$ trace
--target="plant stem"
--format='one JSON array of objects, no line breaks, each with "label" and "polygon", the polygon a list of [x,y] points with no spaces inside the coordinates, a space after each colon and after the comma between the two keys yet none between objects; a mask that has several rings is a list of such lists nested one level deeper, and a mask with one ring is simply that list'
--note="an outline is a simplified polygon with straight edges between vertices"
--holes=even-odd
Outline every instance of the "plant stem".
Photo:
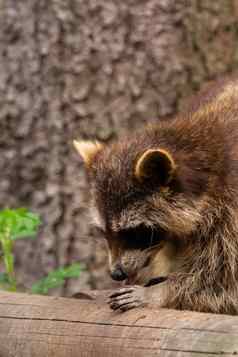
[{"label": "plant stem", "polygon": [[6,274],[8,275],[9,289],[11,291],[16,291],[16,282],[14,270],[14,257],[12,252],[13,248],[13,243],[11,239],[10,232],[10,227],[5,227],[7,228],[3,231],[5,232],[0,235],[0,241],[2,246],[3,254],[3,259],[5,267]]}]

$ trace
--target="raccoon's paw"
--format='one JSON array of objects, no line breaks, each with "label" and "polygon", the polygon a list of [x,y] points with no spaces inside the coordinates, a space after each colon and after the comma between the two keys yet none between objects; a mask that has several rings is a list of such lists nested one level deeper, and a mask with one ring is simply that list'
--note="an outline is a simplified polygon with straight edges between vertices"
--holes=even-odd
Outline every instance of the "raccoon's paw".
[{"label": "raccoon's paw", "polygon": [[140,306],[144,306],[147,304],[146,299],[146,288],[140,286],[134,285],[136,286],[130,286],[123,288],[119,289],[110,295],[108,303],[109,303],[111,309],[115,310],[126,311]]}]

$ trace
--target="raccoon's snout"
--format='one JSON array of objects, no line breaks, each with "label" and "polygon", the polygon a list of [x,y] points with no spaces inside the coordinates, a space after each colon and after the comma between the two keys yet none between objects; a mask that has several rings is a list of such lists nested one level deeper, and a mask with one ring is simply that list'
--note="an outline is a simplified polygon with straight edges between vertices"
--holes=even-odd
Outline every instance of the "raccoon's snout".
[{"label": "raccoon's snout", "polygon": [[118,281],[122,281],[128,278],[128,276],[122,268],[121,265],[116,265],[116,267],[111,271],[111,275],[110,273],[112,279]]}]

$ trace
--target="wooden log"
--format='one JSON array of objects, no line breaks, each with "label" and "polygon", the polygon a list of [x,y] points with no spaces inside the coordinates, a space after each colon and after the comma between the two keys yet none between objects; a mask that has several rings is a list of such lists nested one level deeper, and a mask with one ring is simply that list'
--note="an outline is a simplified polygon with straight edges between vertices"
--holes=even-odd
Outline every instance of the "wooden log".
[{"label": "wooden log", "polygon": [[83,300],[38,296],[16,293],[0,292],[0,357],[86,357],[90,356],[101,357],[143,357],[151,356],[178,357],[231,356],[238,354],[238,316],[219,315],[163,309],[157,310],[140,308],[123,313],[111,311],[107,305],[97,300]]}]

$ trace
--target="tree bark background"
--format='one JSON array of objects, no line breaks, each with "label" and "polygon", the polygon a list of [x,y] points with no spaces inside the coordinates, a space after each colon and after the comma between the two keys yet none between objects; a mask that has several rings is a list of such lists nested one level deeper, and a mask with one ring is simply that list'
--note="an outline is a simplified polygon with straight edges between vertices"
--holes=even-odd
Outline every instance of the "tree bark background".
[{"label": "tree bark background", "polygon": [[199,0],[123,0],[0,0],[0,195],[0,205],[12,207],[25,206],[39,213],[43,219],[41,231],[36,241],[19,241],[16,250],[16,261],[18,273],[24,283],[29,284],[57,266],[69,264],[76,260],[86,264],[86,269],[78,280],[70,281],[58,294],[70,294],[82,288],[109,288],[112,284],[106,271],[104,243],[94,239],[88,215],[88,192],[82,164],[72,146],[72,138],[95,138],[107,142],[119,134],[133,130],[144,123],[174,114],[185,99],[205,82],[235,70],[238,65],[238,5],[236,0],[219,0],[215,1]]}]

